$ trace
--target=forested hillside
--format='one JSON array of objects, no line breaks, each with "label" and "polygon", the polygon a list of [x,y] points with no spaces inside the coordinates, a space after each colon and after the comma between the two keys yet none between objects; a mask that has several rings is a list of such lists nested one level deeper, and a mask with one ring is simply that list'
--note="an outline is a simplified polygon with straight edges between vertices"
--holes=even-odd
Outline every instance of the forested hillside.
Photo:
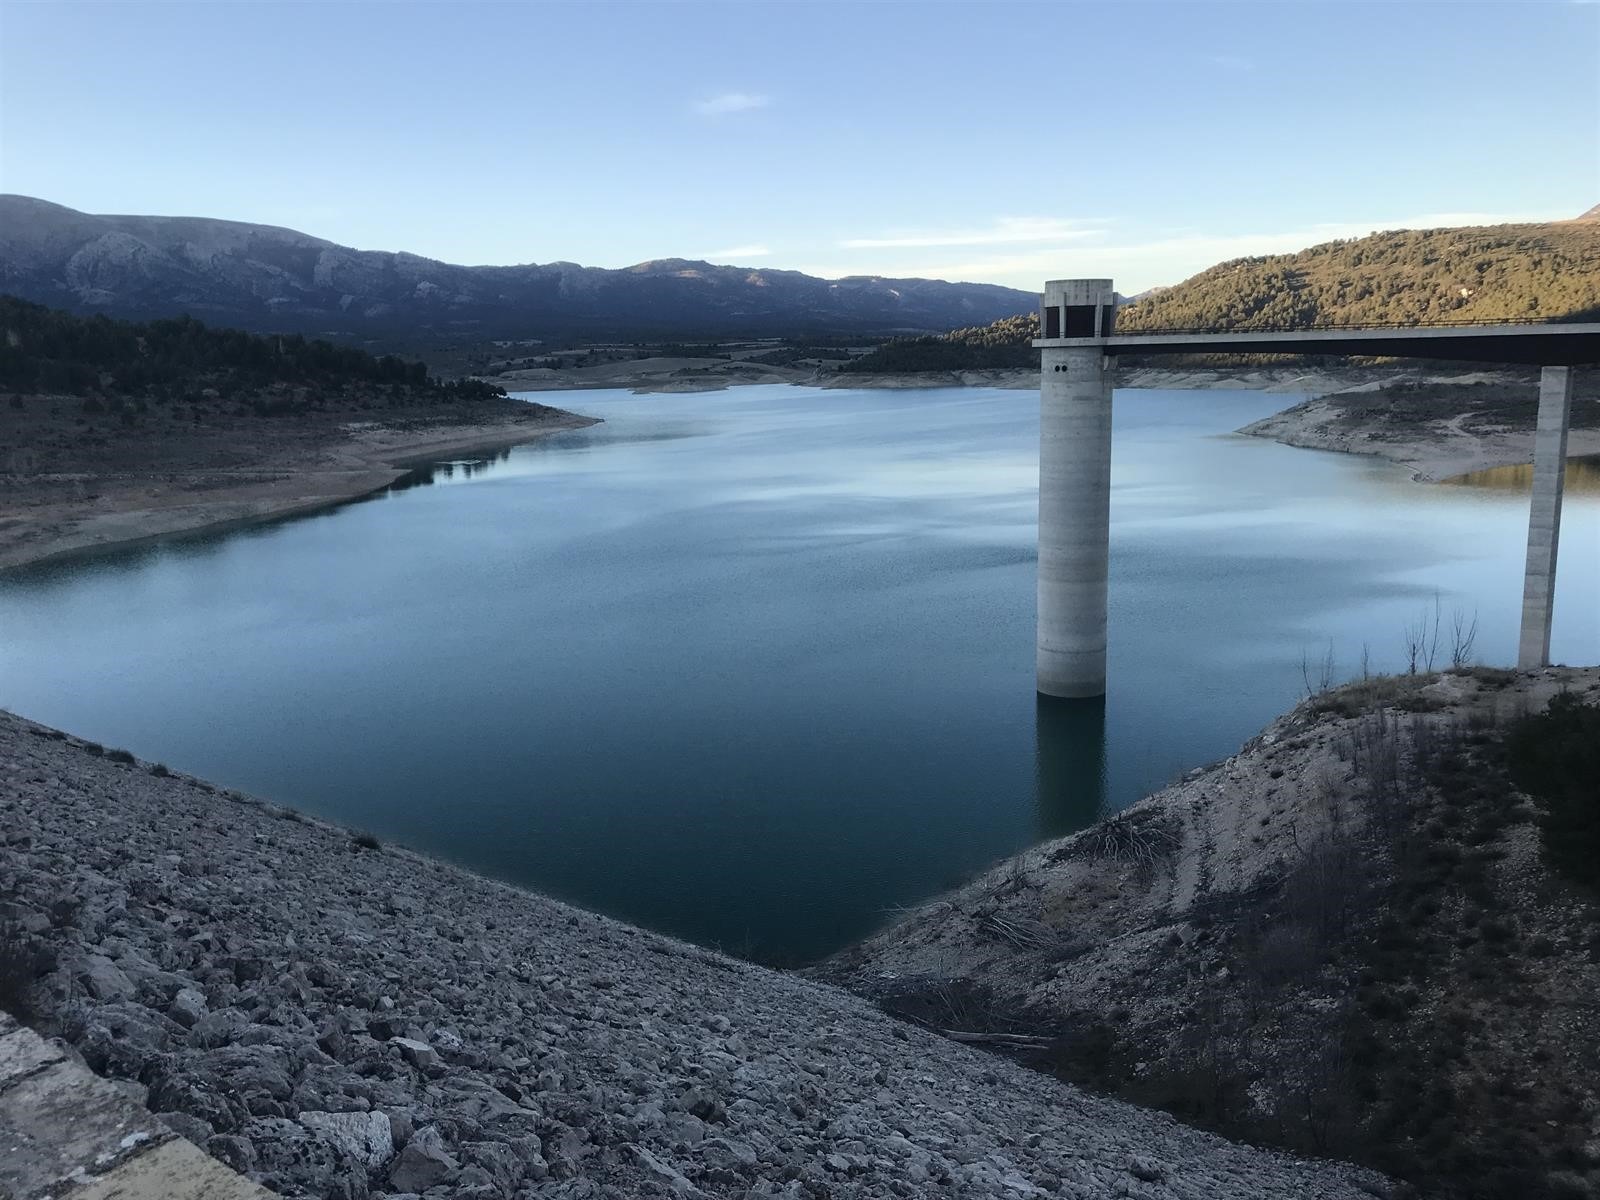
[{"label": "forested hillside", "polygon": [[0,389],[48,394],[141,396],[158,401],[175,398],[199,386],[252,391],[275,385],[309,385],[321,388],[359,386],[416,396],[434,394],[462,400],[502,395],[500,389],[475,381],[445,383],[429,377],[426,365],[295,335],[261,336],[230,329],[214,329],[187,316],[138,324],[101,317],[79,317],[8,296],[0,296]]},{"label": "forested hillside", "polygon": [[1032,340],[1038,336],[1039,319],[1035,312],[1004,318],[990,325],[958,329],[940,337],[929,336],[891,339],[870,353],[839,368],[850,372],[889,373],[1036,367],[1039,353],[1030,347]]},{"label": "forested hillside", "polygon": [[301,512],[354,498],[396,483],[407,463],[514,445],[554,428],[582,426],[584,418],[508,396],[499,387],[479,381],[444,382],[429,375],[426,365],[294,335],[266,336],[210,327],[188,317],[134,324],[102,316],[80,317],[0,294],[0,526],[0,569],[138,539]]},{"label": "forested hillside", "polygon": [[1372,323],[1457,322],[1515,319],[1543,321],[1600,316],[1600,222],[1574,221],[1562,223],[1383,232],[1363,238],[1329,242],[1297,253],[1231,260],[1124,308],[1117,319],[1120,331],[1167,329],[1300,328]]},{"label": "forested hillside", "polygon": [[[1233,259],[1118,309],[1117,331],[1262,329],[1429,322],[1600,320],[1600,221],[1582,220],[1558,223],[1383,232],[1363,238],[1329,242],[1297,253]],[[849,370],[870,372],[943,371],[1037,365],[1037,353],[1028,345],[1037,334],[1037,316],[1025,315],[935,338],[896,339],[849,365]]]}]

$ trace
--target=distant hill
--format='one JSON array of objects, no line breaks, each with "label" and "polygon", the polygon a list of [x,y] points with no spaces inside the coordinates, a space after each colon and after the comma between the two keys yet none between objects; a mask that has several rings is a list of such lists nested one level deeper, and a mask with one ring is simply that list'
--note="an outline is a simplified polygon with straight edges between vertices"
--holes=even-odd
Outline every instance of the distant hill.
[{"label": "distant hill", "polygon": [[1600,316],[1600,222],[1573,222],[1381,232],[1362,238],[1329,242],[1297,253],[1236,259],[1219,264],[1180,284],[1149,295],[1119,312],[1118,330],[1301,328],[1367,323],[1460,322],[1514,318],[1541,321]]},{"label": "distant hill", "polygon": [[[1464,322],[1518,318],[1534,321],[1600,319],[1600,218],[1599,206],[1578,220],[1557,223],[1382,232],[1363,238],[1329,242],[1292,254],[1241,258],[1221,263],[1177,285],[1145,291],[1117,311],[1118,332],[1165,329],[1210,329],[1311,328],[1365,323]],[[1037,315],[1031,314],[999,320],[983,328],[959,328],[942,337],[898,338],[848,366],[852,372],[946,371],[1036,365]]]},{"label": "distant hill", "polygon": [[693,334],[890,333],[986,323],[1033,308],[1033,294],[994,285],[870,277],[825,280],[790,271],[721,266],[670,258],[612,271],[564,262],[497,267],[452,265],[405,253],[360,251],[284,228],[192,217],[96,216],[24,196],[0,195],[0,291],[78,313],[97,312],[136,320],[190,314],[208,321],[256,331],[294,331],[369,338],[392,346],[474,338],[543,338],[566,335],[646,337]]},{"label": "distant hill", "polygon": [[1005,318],[986,326],[957,329],[943,335],[892,339],[839,368],[852,373],[890,374],[1034,367],[1038,365],[1038,353],[1030,344],[1038,336],[1039,322],[1037,311]]},{"label": "distant hill", "polygon": [[1600,221],[1600,204],[1598,204],[1578,216],[1575,220],[1582,221]]}]

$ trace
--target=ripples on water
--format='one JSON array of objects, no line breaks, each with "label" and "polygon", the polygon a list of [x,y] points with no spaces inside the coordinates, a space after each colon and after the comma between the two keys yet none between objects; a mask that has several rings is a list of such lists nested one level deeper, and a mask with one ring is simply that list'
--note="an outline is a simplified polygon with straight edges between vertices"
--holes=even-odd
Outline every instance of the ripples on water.
[{"label": "ripples on water", "polygon": [[[1298,697],[1303,653],[1354,669],[1367,642],[1376,667],[1400,665],[1403,629],[1425,605],[1478,612],[1485,660],[1514,657],[1527,502],[1510,492],[1413,484],[1389,465],[1228,435],[1295,398],[1226,392],[1119,392],[1114,453],[1111,692],[1103,703],[1037,704],[1033,690],[1037,395],[970,390],[840,392],[763,386],[707,395],[538,397],[608,421],[480,462],[452,462],[366,503],[222,537],[198,537],[0,578],[0,703],[26,715],[661,929],[784,961],[819,955],[1030,841],[1069,831],[1191,767],[1225,755]],[[1568,500],[1554,653],[1594,662],[1600,633],[1596,596],[1600,502],[1580,493]]]}]

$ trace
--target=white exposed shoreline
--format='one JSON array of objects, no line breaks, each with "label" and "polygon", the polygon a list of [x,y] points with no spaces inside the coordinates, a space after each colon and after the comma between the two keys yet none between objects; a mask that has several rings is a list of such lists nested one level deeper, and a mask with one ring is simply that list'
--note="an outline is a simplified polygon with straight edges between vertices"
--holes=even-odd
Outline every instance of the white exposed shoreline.
[{"label": "white exposed shoreline", "polygon": [[[417,433],[377,426],[351,430],[346,441],[324,447],[312,459],[264,462],[241,470],[206,470],[146,475],[42,478],[36,491],[26,478],[10,480],[13,503],[0,526],[0,572],[169,538],[251,526],[328,509],[383,490],[417,467],[446,457],[498,451],[555,433],[598,423],[592,418],[561,412],[547,420],[443,426]],[[73,494],[90,488],[96,493],[86,497]],[[80,479],[76,490],[60,486]]]},{"label": "white exposed shoreline", "polygon": [[[1363,367],[1342,369],[1281,367],[1241,368],[1124,368],[1117,371],[1115,386],[1128,389],[1253,390],[1305,398],[1302,402],[1238,431],[1296,447],[1379,457],[1406,467],[1417,481],[1435,482],[1481,469],[1529,463],[1532,455],[1532,428],[1483,432],[1463,429],[1462,418],[1470,414],[1471,398],[1464,395],[1460,411],[1441,410],[1438,421],[1400,428],[1379,418],[1354,429],[1320,399],[1331,395],[1374,392],[1399,384],[1528,386],[1526,376],[1513,370],[1444,371],[1405,366]],[[494,380],[511,389],[533,393],[555,390],[626,389],[639,394],[711,391],[746,385],[785,384],[832,390],[865,389],[904,390],[957,387],[982,387],[1033,391],[1039,389],[1039,372],[1030,368],[894,374],[831,373],[739,363],[693,366],[702,360],[659,359],[574,370],[524,372]],[[1585,428],[1579,418],[1569,440],[1570,456],[1600,454],[1600,427]]]}]

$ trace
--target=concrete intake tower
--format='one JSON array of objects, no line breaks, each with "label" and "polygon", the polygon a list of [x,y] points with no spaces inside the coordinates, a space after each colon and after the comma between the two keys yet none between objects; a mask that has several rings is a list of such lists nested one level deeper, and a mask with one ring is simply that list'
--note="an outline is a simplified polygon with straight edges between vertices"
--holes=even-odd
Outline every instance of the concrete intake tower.
[{"label": "concrete intake tower", "polygon": [[[1038,560],[1037,691],[1043,695],[1066,698],[1098,697],[1106,692],[1107,616],[1112,396],[1111,377],[1101,341],[1112,334],[1116,304],[1110,279],[1047,281],[1040,312],[1041,388]],[[1073,339],[1076,345],[1062,346],[1062,339]]]},{"label": "concrete intake tower", "polygon": [[1040,337],[1032,343],[1041,353],[1038,558],[1037,691],[1052,698],[1101,697],[1106,689],[1112,391],[1110,366],[1118,355],[1305,354],[1516,364],[1539,368],[1540,376],[1518,666],[1524,670],[1548,665],[1574,367],[1600,365],[1600,322],[1555,321],[1536,323],[1353,325],[1305,329],[1145,331],[1131,336],[1115,334],[1116,301],[1111,279],[1047,281],[1040,303]]}]

